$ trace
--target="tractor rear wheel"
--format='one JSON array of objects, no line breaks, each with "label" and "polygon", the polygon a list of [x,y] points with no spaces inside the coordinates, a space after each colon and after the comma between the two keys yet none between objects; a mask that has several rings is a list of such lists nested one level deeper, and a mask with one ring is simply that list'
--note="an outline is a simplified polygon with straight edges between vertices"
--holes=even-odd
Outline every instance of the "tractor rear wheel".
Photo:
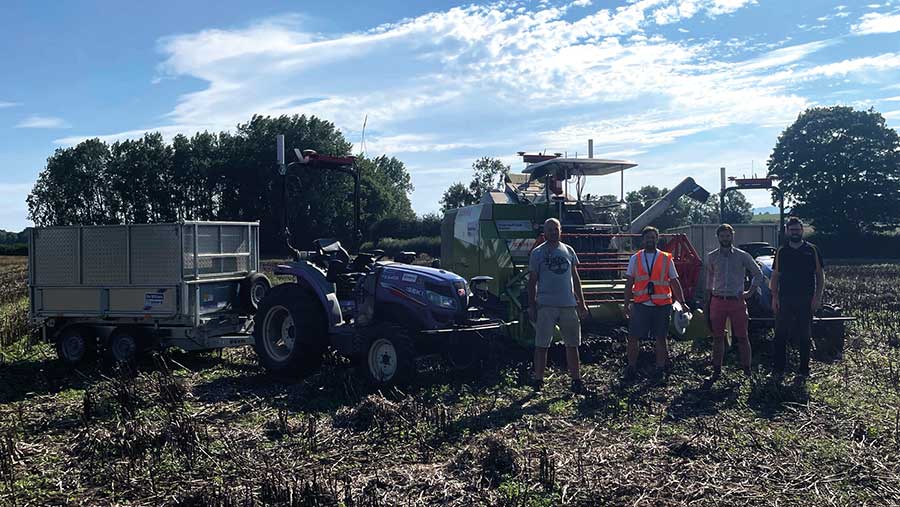
[{"label": "tractor rear wheel", "polygon": [[416,355],[414,344],[406,331],[395,327],[389,327],[363,340],[362,346],[354,359],[355,366],[358,374],[365,382],[375,388],[381,388],[408,383],[413,379],[416,373],[415,359]]},{"label": "tractor rear wheel", "polygon": [[76,367],[84,364],[88,364],[96,358],[97,348],[97,339],[96,334],[86,327],[77,325],[67,327],[57,334],[55,341],[57,356],[67,367]]},{"label": "tractor rear wheel", "polygon": [[327,343],[327,322],[324,310],[318,299],[314,294],[295,283],[286,283],[274,287],[261,302],[256,314],[254,330],[254,348],[262,366],[271,373],[281,376],[305,376],[320,368]]}]

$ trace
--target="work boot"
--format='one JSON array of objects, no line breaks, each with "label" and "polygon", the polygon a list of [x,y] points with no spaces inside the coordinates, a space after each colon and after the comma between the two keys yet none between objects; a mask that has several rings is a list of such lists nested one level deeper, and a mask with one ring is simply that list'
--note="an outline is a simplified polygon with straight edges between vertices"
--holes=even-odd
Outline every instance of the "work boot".
[{"label": "work boot", "polygon": [[750,378],[752,377],[752,368],[749,366],[747,366],[743,368],[743,372],[745,376],[745,377]]},{"label": "work boot", "polygon": [[586,389],[582,379],[578,379],[573,379],[571,385],[571,391],[575,394],[586,394]]},{"label": "work boot", "polygon": [[538,379],[532,378],[530,382],[530,385],[535,393],[539,393],[541,392],[543,388],[544,380],[542,379]]}]

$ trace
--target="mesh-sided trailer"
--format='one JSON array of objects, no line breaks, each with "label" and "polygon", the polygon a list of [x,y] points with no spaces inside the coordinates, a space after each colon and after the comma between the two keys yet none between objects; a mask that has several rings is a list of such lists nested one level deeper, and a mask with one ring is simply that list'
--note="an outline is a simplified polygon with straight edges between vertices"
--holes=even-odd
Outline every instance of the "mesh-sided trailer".
[{"label": "mesh-sided trailer", "polygon": [[55,341],[61,358],[68,362],[79,362],[101,349],[113,360],[126,360],[144,348],[173,346],[188,350],[211,349],[252,343],[252,314],[269,287],[269,281],[259,273],[259,222],[183,222],[165,224],[45,227],[31,229],[29,236],[29,271],[30,317],[41,326],[46,339]]}]

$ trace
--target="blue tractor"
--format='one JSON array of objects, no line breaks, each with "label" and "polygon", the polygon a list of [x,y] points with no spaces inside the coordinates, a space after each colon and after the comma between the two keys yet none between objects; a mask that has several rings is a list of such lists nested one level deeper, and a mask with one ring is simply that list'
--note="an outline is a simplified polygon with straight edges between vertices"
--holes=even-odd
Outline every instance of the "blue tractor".
[{"label": "blue tractor", "polygon": [[[453,273],[436,268],[382,260],[383,252],[360,253],[352,257],[336,239],[316,239],[313,252],[300,252],[291,247],[289,233],[286,238],[294,260],[277,266],[274,274],[293,277],[295,281],[274,286],[260,302],[254,321],[254,347],[261,363],[268,371],[280,375],[301,376],[316,370],[329,347],[351,360],[364,380],[376,387],[408,382],[416,372],[416,359],[426,355],[442,355],[454,367],[464,369],[473,367],[483,359],[487,341],[507,324],[489,315],[488,277],[476,277],[468,281]],[[339,169],[349,173],[358,181],[352,157],[328,157],[304,151],[301,161],[311,167]],[[402,261],[410,261],[412,256],[407,255]]]}]

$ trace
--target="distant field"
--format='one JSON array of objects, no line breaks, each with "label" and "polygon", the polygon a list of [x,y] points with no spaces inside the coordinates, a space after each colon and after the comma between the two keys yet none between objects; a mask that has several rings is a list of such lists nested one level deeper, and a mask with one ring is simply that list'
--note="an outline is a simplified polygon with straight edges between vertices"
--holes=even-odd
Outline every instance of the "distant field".
[{"label": "distant field", "polygon": [[775,213],[765,213],[763,214],[755,214],[752,216],[751,223],[779,223],[779,214]]},{"label": "distant field", "polygon": [[[55,362],[50,345],[5,345],[0,374],[0,505],[248,506],[253,505],[379,506],[402,505],[494,506],[613,505],[645,506],[900,505],[900,265],[829,266],[827,299],[860,320],[850,325],[843,361],[815,361],[810,382],[776,385],[768,380],[767,335],[754,340],[754,361],[760,365],[754,382],[743,380],[730,356],[723,382],[704,388],[709,343],[674,343],[674,369],[664,381],[643,378],[631,386],[619,382],[624,353],[622,328],[589,329],[583,349],[588,396],[571,396],[564,371],[554,369],[543,392],[537,394],[521,383],[527,374],[527,351],[469,377],[451,374],[437,365],[427,365],[416,384],[380,395],[364,392],[345,361],[332,358],[318,375],[285,384],[264,374],[249,347],[199,355],[172,353],[144,362],[137,377],[96,369],[68,373]],[[2,311],[22,314],[24,263],[0,257],[0,279],[4,284]],[[641,360],[653,361],[647,350]]]}]

